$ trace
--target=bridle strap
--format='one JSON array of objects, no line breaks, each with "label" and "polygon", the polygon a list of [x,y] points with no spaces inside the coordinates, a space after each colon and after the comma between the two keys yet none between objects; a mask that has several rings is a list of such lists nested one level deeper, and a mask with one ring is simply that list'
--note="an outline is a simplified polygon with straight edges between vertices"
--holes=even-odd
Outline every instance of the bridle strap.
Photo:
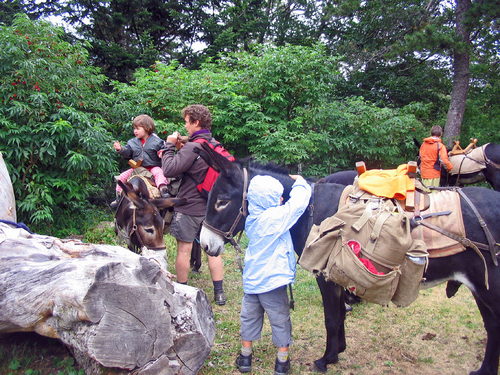
[{"label": "bridle strap", "polygon": [[134,233],[136,233],[136,238],[137,236],[140,245],[139,249],[141,249],[145,246],[142,238],[139,231],[137,231],[138,228],[136,222],[136,209],[134,206],[133,210],[132,221],[132,228],[129,234],[129,240]]},{"label": "bridle strap", "polygon": [[243,189],[242,206],[243,215],[246,217],[248,214],[248,187],[249,183],[248,174],[248,170],[245,168],[243,168],[244,185]]},{"label": "bridle strap", "polygon": [[[138,229],[136,222],[136,207],[133,208],[132,223],[132,228],[128,234],[127,234],[125,230],[117,224],[116,217],[115,213],[115,226],[119,229],[119,233],[131,243],[131,236],[135,233],[140,245],[139,250],[145,247],[146,249],[153,250],[162,250],[167,248],[165,246],[155,247],[151,247],[146,245],[140,233],[137,229]],[[120,200],[119,205],[117,211],[123,200],[125,196],[122,196]],[[136,250],[137,254],[140,252]]]},{"label": "bridle strap", "polygon": [[228,240],[234,247],[239,246],[234,239],[234,232],[242,217],[246,217],[248,213],[247,209],[248,203],[247,197],[248,193],[248,172],[246,168],[243,168],[243,173],[244,183],[242,197],[242,203],[237,216],[234,221],[230,229],[226,232],[212,226],[206,222],[206,220],[203,221],[202,225],[208,229],[222,236]]}]

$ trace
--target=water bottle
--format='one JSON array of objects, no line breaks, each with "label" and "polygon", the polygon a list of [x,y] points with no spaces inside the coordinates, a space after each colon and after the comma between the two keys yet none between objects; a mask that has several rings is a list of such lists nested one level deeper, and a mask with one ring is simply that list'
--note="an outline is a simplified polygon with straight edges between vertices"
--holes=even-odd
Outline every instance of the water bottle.
[{"label": "water bottle", "polygon": [[419,257],[411,256],[407,256],[409,260],[418,265],[422,265],[426,263],[426,257]]}]

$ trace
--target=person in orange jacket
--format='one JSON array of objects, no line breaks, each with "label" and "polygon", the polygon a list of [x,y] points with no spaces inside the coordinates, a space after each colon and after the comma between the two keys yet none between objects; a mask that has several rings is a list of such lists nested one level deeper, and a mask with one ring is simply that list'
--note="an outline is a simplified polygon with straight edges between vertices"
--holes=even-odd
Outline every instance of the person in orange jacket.
[{"label": "person in orange jacket", "polygon": [[419,152],[421,161],[420,166],[420,171],[422,182],[425,186],[439,186],[441,174],[441,163],[446,167],[448,171],[452,170],[453,166],[448,157],[447,150],[441,141],[441,137],[443,133],[442,126],[436,125],[431,128],[431,136],[424,139]]}]

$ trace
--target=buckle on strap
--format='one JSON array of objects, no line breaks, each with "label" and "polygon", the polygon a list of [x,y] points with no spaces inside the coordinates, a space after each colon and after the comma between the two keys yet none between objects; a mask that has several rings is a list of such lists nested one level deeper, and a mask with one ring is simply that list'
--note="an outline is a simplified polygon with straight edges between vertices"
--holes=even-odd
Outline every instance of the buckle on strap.
[{"label": "buckle on strap", "polygon": [[420,221],[430,217],[436,216],[449,215],[453,212],[451,211],[442,211],[444,212],[439,212],[431,213],[423,215],[416,215],[410,219],[410,223],[411,229],[413,229],[419,225],[421,224]]}]

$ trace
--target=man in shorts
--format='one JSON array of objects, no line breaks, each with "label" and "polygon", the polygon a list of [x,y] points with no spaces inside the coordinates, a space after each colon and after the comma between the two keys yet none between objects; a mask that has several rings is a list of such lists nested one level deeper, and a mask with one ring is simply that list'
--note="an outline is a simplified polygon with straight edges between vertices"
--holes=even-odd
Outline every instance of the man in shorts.
[{"label": "man in shorts", "polygon": [[[205,162],[194,150],[201,147],[200,143],[193,142],[197,139],[206,139],[209,143],[213,138],[211,132],[212,118],[208,108],[202,105],[190,105],[182,110],[182,115],[185,121],[185,127],[189,136],[189,142],[182,144],[179,133],[175,132],[167,137],[164,148],[161,152],[163,174],[168,178],[182,175],[182,182],[177,196],[189,199],[188,204],[176,206],[174,210],[174,216],[171,223],[170,234],[177,239],[177,256],[175,265],[178,283],[187,284],[190,267],[190,258],[193,245],[205,215],[207,202],[198,189],[196,181],[203,181],[209,167]],[[214,287],[215,303],[223,306],[227,301],[223,288],[223,265],[221,256],[214,257],[208,256],[208,263]]]}]

